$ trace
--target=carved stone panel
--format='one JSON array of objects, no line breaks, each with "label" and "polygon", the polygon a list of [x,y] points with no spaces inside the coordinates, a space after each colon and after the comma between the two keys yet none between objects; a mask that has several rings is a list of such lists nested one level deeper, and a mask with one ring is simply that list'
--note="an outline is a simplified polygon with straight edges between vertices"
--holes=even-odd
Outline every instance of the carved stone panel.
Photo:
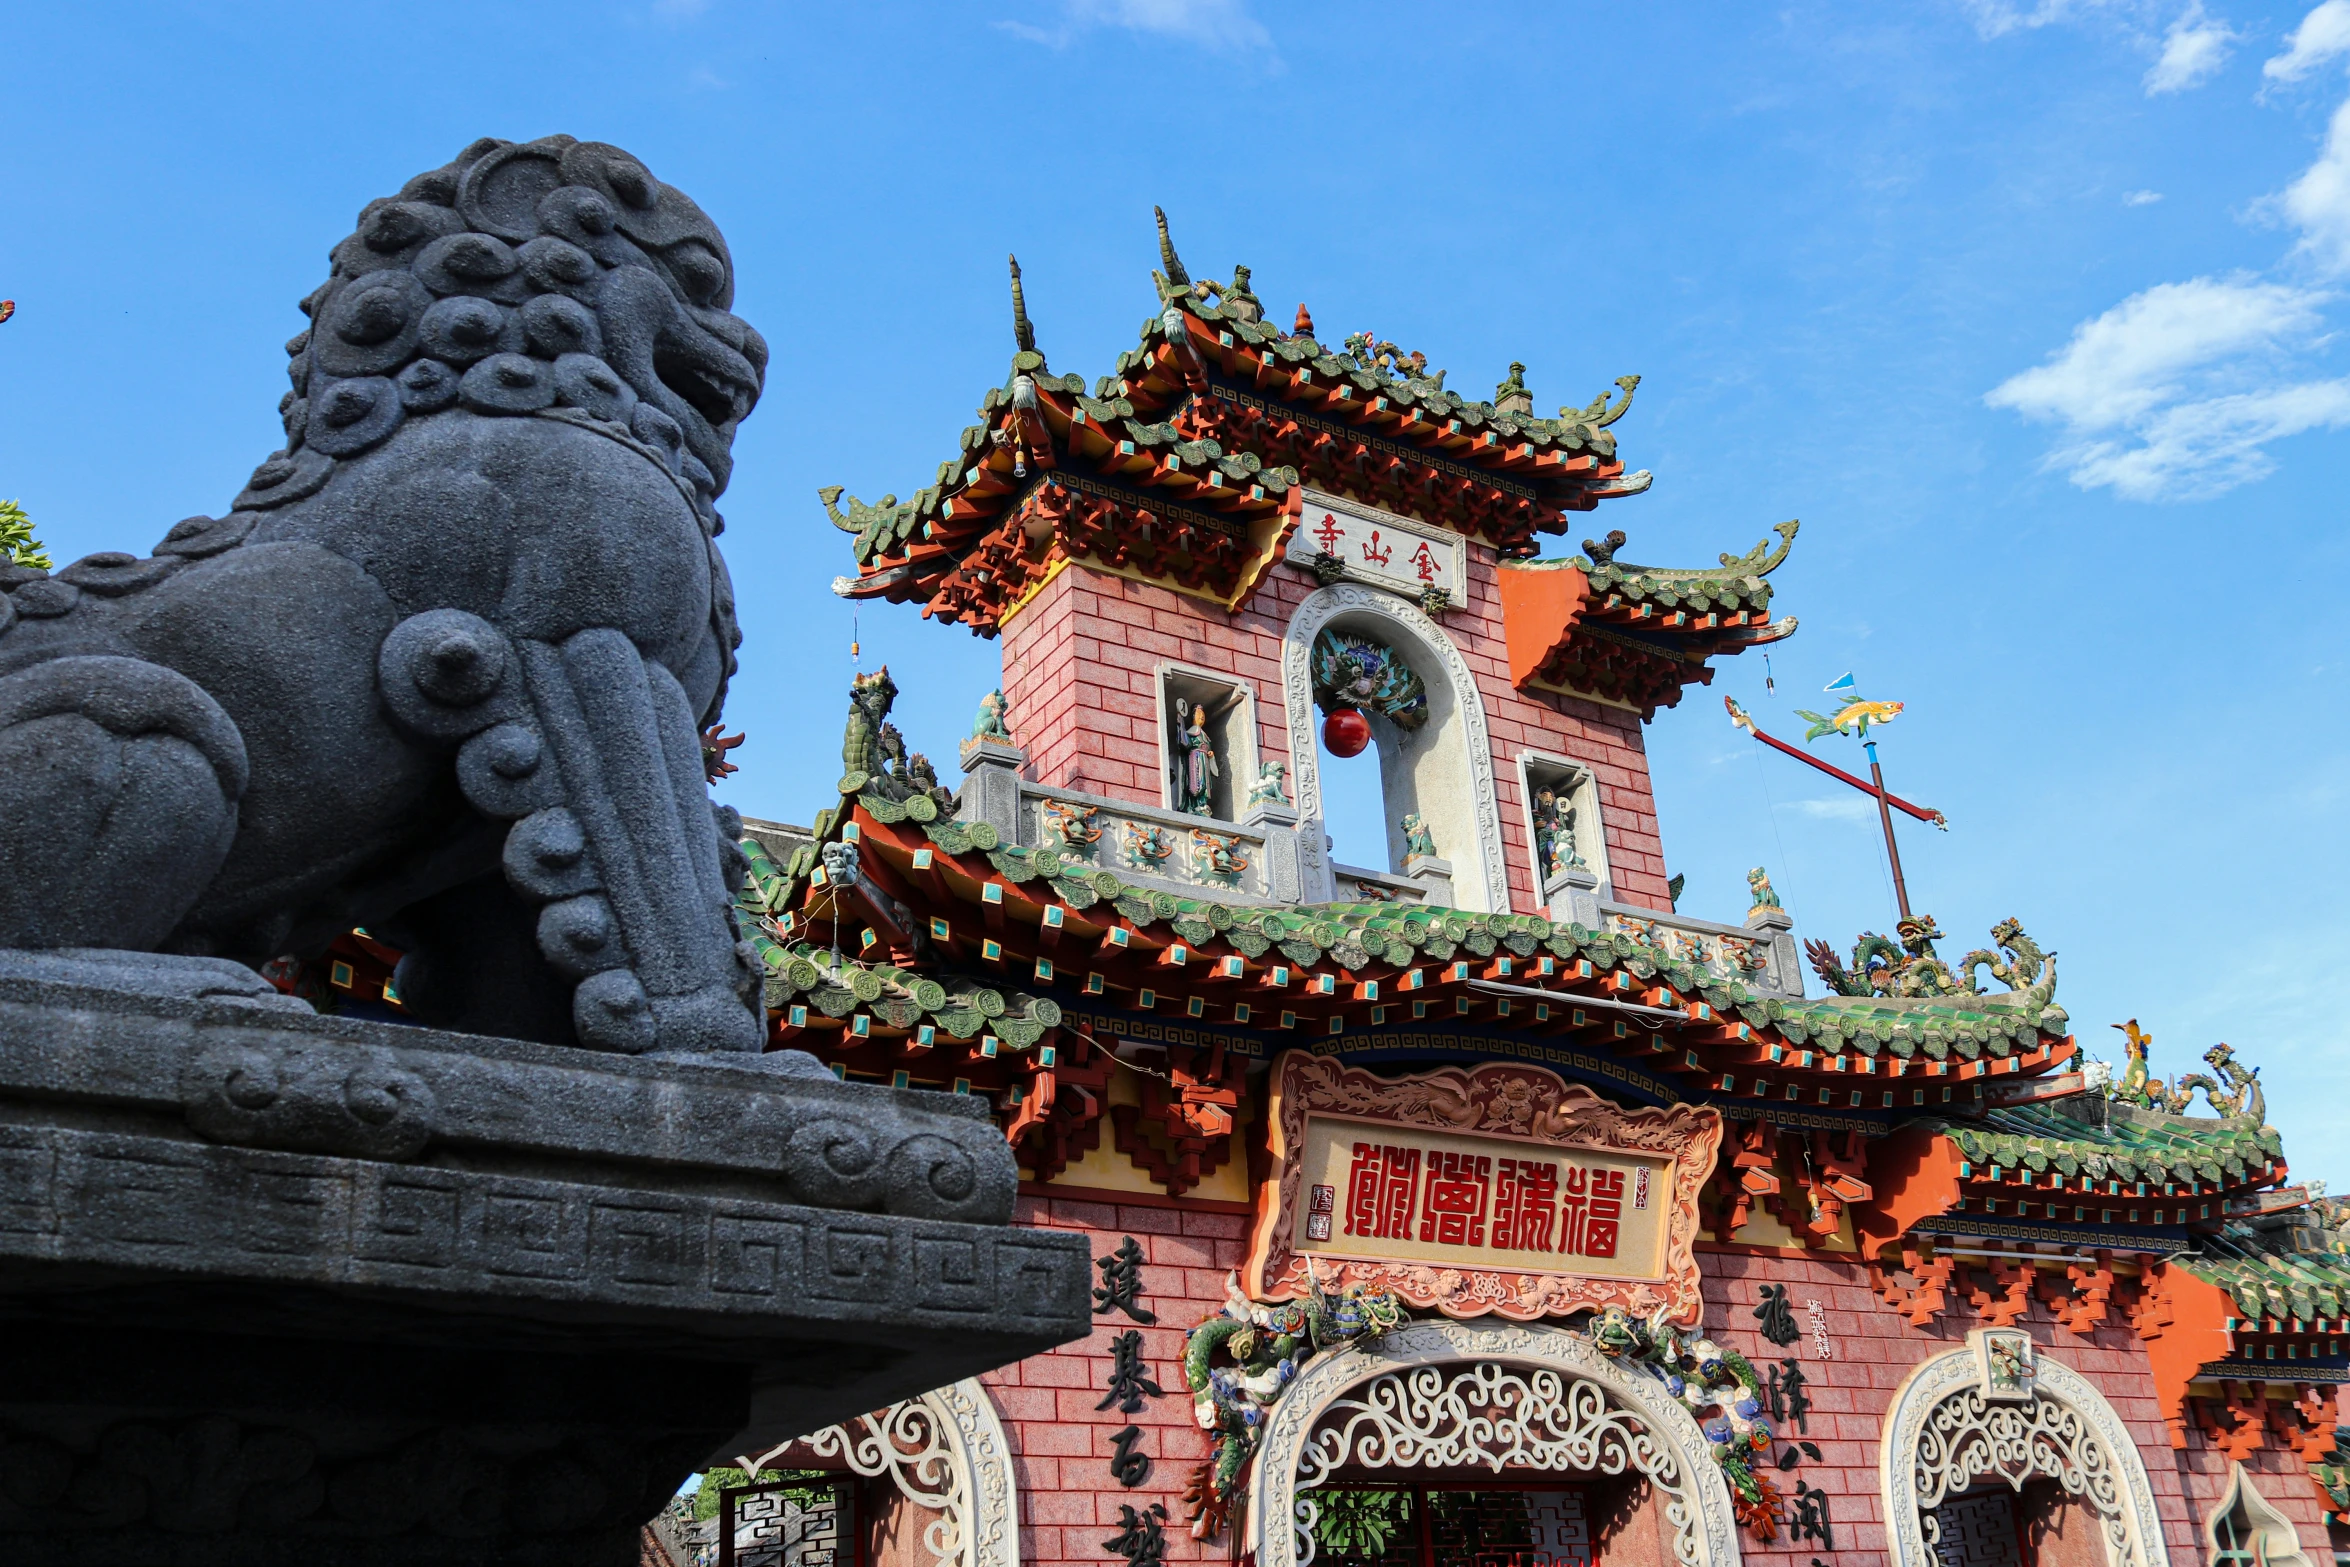
[{"label": "carved stone panel", "polygon": [[1522,1321],[1619,1304],[1642,1317],[1664,1307],[1676,1321],[1694,1322],[1701,1308],[1693,1246],[1698,1230],[1698,1192],[1710,1173],[1722,1133],[1718,1111],[1698,1106],[1628,1109],[1537,1067],[1496,1064],[1391,1079],[1293,1051],[1275,1065],[1272,1108],[1274,1174],[1260,1191],[1249,1278],[1253,1294],[1268,1300],[1303,1294],[1311,1274],[1326,1287],[1360,1283],[1459,1318],[1494,1314]]}]

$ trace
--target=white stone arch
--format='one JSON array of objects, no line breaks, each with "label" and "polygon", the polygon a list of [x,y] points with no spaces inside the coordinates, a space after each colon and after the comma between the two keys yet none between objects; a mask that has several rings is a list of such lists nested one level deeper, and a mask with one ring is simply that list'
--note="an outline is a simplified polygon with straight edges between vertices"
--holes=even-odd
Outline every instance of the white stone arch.
[{"label": "white stone arch", "polygon": [[1309,1567],[1311,1513],[1300,1510],[1315,1485],[1341,1462],[1366,1460],[1382,1467],[1510,1467],[1643,1475],[1661,1495],[1680,1567],[1734,1567],[1739,1559],[1730,1491],[1693,1416],[1653,1375],[1610,1359],[1580,1334],[1541,1325],[1483,1325],[1447,1320],[1418,1323],[1309,1363],[1274,1408],[1264,1428],[1250,1483],[1247,1527],[1258,1567]]},{"label": "white stone arch", "polygon": [[1375,716],[1392,854],[1400,840],[1394,820],[1407,810],[1418,810],[1432,829],[1439,856],[1454,864],[1454,895],[1460,907],[1477,912],[1508,912],[1510,907],[1492,751],[1482,698],[1471,670],[1442,628],[1415,604],[1392,593],[1359,584],[1339,583],[1321,588],[1305,599],[1290,621],[1283,647],[1283,682],[1293,784],[1311,845],[1320,848],[1322,815],[1310,650],[1323,629],[1357,630],[1397,649],[1420,675],[1429,693],[1430,720],[1421,730],[1407,736]]},{"label": "white stone arch", "polygon": [[839,1458],[853,1473],[866,1478],[887,1477],[909,1501],[942,1515],[926,1531],[924,1543],[937,1567],[1021,1567],[1016,1484],[1008,1442],[992,1397],[978,1379],[970,1378],[736,1461],[749,1474],[783,1463],[795,1448],[815,1458]]},{"label": "white stone arch", "polygon": [[1967,1344],[1919,1363],[1901,1384],[1886,1415],[1880,1454],[1880,1481],[1887,1523],[1889,1567],[1939,1567],[1927,1515],[1945,1499],[1965,1491],[1978,1479],[2002,1479],[2018,1491],[2032,1478],[2055,1479],[2096,1517],[2111,1567],[2169,1567],[2163,1532],[2147,1473],[2129,1433],[2101,1393],[2079,1373],[2038,1351],[2033,1391],[2022,1397],[1987,1396],[1981,1339],[1985,1330],[1974,1330]]}]

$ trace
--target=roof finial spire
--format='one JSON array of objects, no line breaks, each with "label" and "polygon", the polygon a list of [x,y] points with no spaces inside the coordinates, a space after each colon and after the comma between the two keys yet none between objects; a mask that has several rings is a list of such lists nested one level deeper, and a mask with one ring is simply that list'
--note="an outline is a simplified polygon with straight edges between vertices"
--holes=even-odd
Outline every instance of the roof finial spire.
[{"label": "roof finial spire", "polygon": [[1009,260],[1014,330],[1017,349],[1024,352],[1036,352],[1034,330],[1025,308],[1021,271],[1015,254]]},{"label": "roof finial spire", "polygon": [[1188,287],[1191,281],[1172,244],[1166,216],[1162,207],[1154,206],[1163,271],[1169,285],[1178,288]]}]

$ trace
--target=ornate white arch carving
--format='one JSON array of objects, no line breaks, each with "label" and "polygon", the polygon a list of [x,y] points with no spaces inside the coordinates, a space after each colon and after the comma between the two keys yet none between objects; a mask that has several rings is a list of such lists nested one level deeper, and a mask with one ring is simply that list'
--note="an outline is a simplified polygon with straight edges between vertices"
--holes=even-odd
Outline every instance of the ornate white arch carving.
[{"label": "ornate white arch carving", "polygon": [[792,1449],[803,1446],[812,1457],[840,1459],[851,1471],[865,1478],[887,1477],[909,1501],[942,1515],[926,1529],[924,1543],[938,1567],[1020,1567],[1015,1479],[1005,1434],[991,1396],[977,1379],[967,1379],[877,1412],[832,1426],[737,1462],[748,1474],[780,1464]]},{"label": "ornate white arch carving", "polygon": [[[1320,849],[1323,814],[1314,723],[1310,654],[1316,636],[1335,621],[1384,623],[1378,628],[1404,643],[1405,657],[1432,687],[1440,675],[1458,721],[1473,823],[1472,842],[1466,846],[1439,841],[1439,853],[1456,862],[1470,861],[1455,878],[1455,894],[1463,907],[1482,912],[1508,912],[1510,904],[1497,798],[1494,759],[1482,700],[1473,673],[1443,629],[1416,605],[1390,592],[1354,583],[1338,583],[1318,589],[1301,603],[1285,634],[1283,657],[1284,703],[1296,800],[1314,849]],[[1420,733],[1432,735],[1439,722]]]},{"label": "ornate white arch carving", "polygon": [[1981,1340],[1986,1330],[1971,1331],[1968,1345],[1925,1360],[1900,1384],[1886,1417],[1879,1465],[1889,1536],[1889,1567],[1938,1567],[1929,1513],[1980,1478],[2002,1479],[2018,1491],[2034,1477],[2053,1478],[2097,1516],[2112,1567],[2169,1567],[2162,1529],[2145,1469],[2131,1437],[2107,1401],[2085,1378],[2042,1352],[2033,1356],[2033,1389],[2022,1396],[1987,1395]]},{"label": "ornate white arch carving", "polygon": [[1307,1567],[1312,1558],[1310,1490],[1343,1461],[1405,1467],[1522,1466],[1644,1475],[1662,1496],[1681,1567],[1733,1567],[1739,1560],[1730,1492],[1693,1417],[1653,1376],[1609,1359],[1580,1334],[1543,1326],[1493,1326],[1424,1321],[1312,1362],[1273,1409],[1255,1458],[1248,1513],[1258,1567]]}]

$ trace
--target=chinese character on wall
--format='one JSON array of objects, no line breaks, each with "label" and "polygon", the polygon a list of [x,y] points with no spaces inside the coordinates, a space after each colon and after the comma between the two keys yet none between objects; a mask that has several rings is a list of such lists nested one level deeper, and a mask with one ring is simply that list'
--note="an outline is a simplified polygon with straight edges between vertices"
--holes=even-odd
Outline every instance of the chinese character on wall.
[{"label": "chinese character on wall", "polygon": [[1559,1251],[1572,1255],[1611,1258],[1616,1254],[1625,1181],[1623,1171],[1568,1166],[1565,1179],[1565,1194],[1561,1206]]},{"label": "chinese character on wall", "polygon": [[1490,1157],[1434,1150],[1429,1156],[1419,1238],[1424,1243],[1475,1247],[1484,1245],[1487,1195],[1493,1161]]},{"label": "chinese character on wall", "polygon": [[1497,1165],[1491,1245],[1496,1249],[1550,1252],[1558,1202],[1558,1164],[1547,1161],[1500,1159]]},{"label": "chinese character on wall", "polygon": [[1389,1145],[1355,1143],[1349,1179],[1345,1234],[1376,1239],[1409,1239],[1420,1166],[1420,1150]]}]

